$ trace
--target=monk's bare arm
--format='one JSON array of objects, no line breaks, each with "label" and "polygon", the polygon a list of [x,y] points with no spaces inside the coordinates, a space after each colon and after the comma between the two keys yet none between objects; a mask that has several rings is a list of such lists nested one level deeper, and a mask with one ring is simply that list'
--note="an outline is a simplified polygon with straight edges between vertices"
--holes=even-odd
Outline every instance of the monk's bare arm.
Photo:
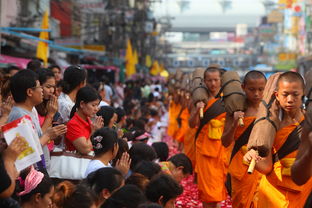
[{"label": "monk's bare arm", "polygon": [[298,185],[302,185],[306,183],[310,178],[312,175],[312,160],[311,162],[312,154],[312,132],[308,132],[304,127],[302,134],[302,139],[297,155],[296,160],[291,169],[291,176],[293,181]]},{"label": "monk's bare arm", "polygon": [[237,122],[234,122],[233,116],[231,116],[228,114],[227,114],[223,133],[221,138],[223,147],[227,147],[231,145],[231,144],[234,140],[234,136],[237,126]]},{"label": "monk's bare arm", "polygon": [[256,160],[256,164],[255,169],[259,171],[261,173],[266,175],[270,173],[273,169],[272,153],[271,150],[267,157],[263,158],[259,156],[255,150],[251,149],[244,155],[244,159],[245,161],[250,163],[252,159],[254,159]]},{"label": "monk's bare arm", "polygon": [[272,172],[273,168],[272,153],[270,152],[268,157],[266,157],[261,160],[257,162],[256,166],[256,170],[257,170],[261,173],[266,175]]}]

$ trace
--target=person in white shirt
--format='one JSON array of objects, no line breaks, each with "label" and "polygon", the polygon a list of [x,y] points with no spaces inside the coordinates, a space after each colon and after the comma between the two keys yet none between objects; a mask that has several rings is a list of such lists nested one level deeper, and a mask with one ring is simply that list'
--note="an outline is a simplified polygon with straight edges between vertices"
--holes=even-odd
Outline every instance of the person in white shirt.
[{"label": "person in white shirt", "polygon": [[106,99],[106,92],[104,83],[98,83],[98,86],[96,87],[101,98],[101,100],[99,106],[99,107],[106,106],[110,106],[110,102]]},{"label": "person in white shirt", "polygon": [[60,118],[61,116],[61,123],[66,123],[69,121],[70,117],[70,113],[75,103],[76,99],[77,92],[78,92],[80,88],[84,87],[86,84],[87,73],[85,69],[84,69],[79,66],[70,66],[65,70],[64,74],[63,85],[63,91],[60,95],[58,99]]},{"label": "person in white shirt", "polygon": [[[95,156],[93,160],[90,161],[87,168],[85,173],[85,177],[86,177],[91,173],[101,168],[108,167],[112,167],[110,163],[116,156],[118,152],[119,147],[118,144],[118,137],[116,131],[113,130],[107,127],[105,127],[98,130],[92,135],[91,140]],[[128,153],[124,153],[119,161],[118,160],[115,167],[125,176],[128,173],[130,166],[131,161],[129,156]]]}]

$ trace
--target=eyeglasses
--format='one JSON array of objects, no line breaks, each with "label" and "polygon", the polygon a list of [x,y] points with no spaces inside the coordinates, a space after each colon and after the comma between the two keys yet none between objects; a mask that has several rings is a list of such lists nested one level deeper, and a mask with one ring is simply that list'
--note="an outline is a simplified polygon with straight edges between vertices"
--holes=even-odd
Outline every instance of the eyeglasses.
[{"label": "eyeglasses", "polygon": [[42,90],[42,86],[34,86],[36,87],[32,87],[31,89],[36,90],[37,88],[41,88]]}]

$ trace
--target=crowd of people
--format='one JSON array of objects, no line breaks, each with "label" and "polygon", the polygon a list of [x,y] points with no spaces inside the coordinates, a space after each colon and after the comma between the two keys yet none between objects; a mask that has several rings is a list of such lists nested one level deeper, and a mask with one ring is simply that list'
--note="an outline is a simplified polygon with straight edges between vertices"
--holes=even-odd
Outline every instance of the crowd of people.
[{"label": "crowd of people", "polygon": [[[311,167],[311,126],[302,124],[305,116],[311,116],[309,110],[303,109],[305,82],[301,75],[295,72],[287,72],[279,74],[274,86],[260,71],[250,71],[245,75],[241,84],[242,93],[236,92],[226,95],[223,91],[227,85],[238,80],[222,83],[222,77],[227,73],[219,65],[212,65],[205,69],[201,69],[202,74],[177,72],[169,78],[167,83],[149,80],[130,80],[123,84],[119,83],[112,87],[108,77],[102,77],[95,83],[87,83],[87,71],[80,66],[70,66],[63,70],[54,64],[48,68],[43,68],[40,61],[34,60],[28,64],[27,69],[10,67],[1,71],[1,110],[0,125],[2,126],[24,116],[30,116],[32,124],[39,139],[43,152],[40,161],[19,172],[14,165],[19,156],[25,149],[25,140],[18,136],[8,145],[2,137],[0,145],[0,207],[45,208],[158,208],[176,208],[176,200],[183,192],[182,181],[191,177],[198,188],[198,197],[202,204],[196,207],[221,207],[223,202],[230,198],[233,208],[247,208],[251,207],[268,208],[288,207],[293,208],[312,207],[308,198],[312,190]],[[250,136],[254,128],[258,128],[266,122],[274,129],[269,149],[265,154],[261,154],[261,148],[252,147]],[[224,99],[233,94],[243,95],[245,107],[232,113],[228,112]],[[274,88],[274,94],[270,95],[270,102],[265,102],[268,88]],[[251,175],[247,171],[251,163],[255,165],[255,169]],[[190,201],[178,207],[194,207]],[[199,88],[205,90],[198,96],[193,95]],[[172,154],[170,144],[180,152]]]},{"label": "crowd of people", "polygon": [[[106,77],[99,78],[98,83],[87,83],[87,71],[79,66],[70,66],[62,72],[61,68],[55,65],[46,68],[42,67],[40,61],[34,60],[28,64],[27,69],[20,69],[16,67],[10,67],[1,71],[1,116],[0,121],[2,126],[26,115],[30,116],[35,131],[38,135],[43,152],[40,161],[19,172],[14,165],[19,156],[25,149],[25,141],[18,135],[8,146],[5,141],[5,137],[1,139],[0,162],[0,207],[47,208],[56,207],[91,208],[100,207],[119,208],[175,207],[175,199],[184,192],[180,182],[184,178],[194,173],[190,159],[183,153],[169,155],[169,147],[161,138],[166,135],[167,119],[167,102],[164,98],[166,90],[163,83],[143,80],[126,82],[124,86],[119,83],[115,89]],[[66,157],[71,163],[62,164],[61,158]],[[88,161],[85,165],[79,165],[82,160]]]}]

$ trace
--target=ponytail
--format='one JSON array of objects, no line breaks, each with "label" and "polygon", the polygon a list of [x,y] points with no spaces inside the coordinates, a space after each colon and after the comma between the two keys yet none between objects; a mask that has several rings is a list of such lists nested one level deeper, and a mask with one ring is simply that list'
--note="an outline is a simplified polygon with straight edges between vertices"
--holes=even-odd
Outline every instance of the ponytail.
[{"label": "ponytail", "polygon": [[78,105],[76,102],[75,104],[72,108],[70,114],[70,120],[74,115],[77,110],[78,106]]},{"label": "ponytail", "polygon": [[75,185],[68,181],[64,181],[62,182],[56,186],[55,191],[53,197],[53,201],[58,208],[64,207],[65,200],[69,198],[72,194],[74,192],[75,186]]}]

